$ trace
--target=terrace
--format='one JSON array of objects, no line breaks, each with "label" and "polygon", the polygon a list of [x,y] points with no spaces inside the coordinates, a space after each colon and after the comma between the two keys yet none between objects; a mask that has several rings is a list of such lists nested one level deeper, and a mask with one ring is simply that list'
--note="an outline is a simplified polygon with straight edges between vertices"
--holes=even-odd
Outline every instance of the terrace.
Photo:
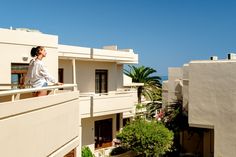
[{"label": "terrace", "polygon": [[[49,156],[47,157],[58,156],[63,156],[72,150],[78,149],[80,144],[80,127],[81,123],[79,115],[79,92],[75,90],[77,85],[71,84],[67,84],[60,86],[52,86],[40,88],[16,89],[9,89],[5,83],[4,88],[2,88],[0,92],[0,122],[1,132],[0,139],[1,155],[4,156],[14,157],[16,156],[33,157]],[[40,97],[32,97],[32,93],[39,90],[49,90],[51,91],[49,95]],[[57,90],[62,88],[68,90]]]},{"label": "terrace", "polygon": [[80,96],[80,110],[81,118],[85,118],[89,117],[100,116],[111,114],[114,114],[120,112],[124,112],[128,113],[133,114],[133,111],[134,105],[137,99],[136,96],[136,90],[131,90],[127,91],[123,90],[125,91],[118,91],[110,93],[95,94],[91,94],[81,93]]}]

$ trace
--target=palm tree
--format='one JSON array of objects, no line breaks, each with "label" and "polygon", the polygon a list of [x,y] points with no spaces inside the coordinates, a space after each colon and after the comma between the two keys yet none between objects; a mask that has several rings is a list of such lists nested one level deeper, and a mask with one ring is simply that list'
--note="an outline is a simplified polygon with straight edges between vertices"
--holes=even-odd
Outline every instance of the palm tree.
[{"label": "palm tree", "polygon": [[129,65],[129,70],[124,69],[124,74],[132,78],[132,82],[140,83],[144,83],[144,86],[139,86],[137,90],[138,102],[140,105],[141,101],[141,96],[143,95],[146,99],[151,100],[156,100],[161,98],[161,81],[160,83],[161,78],[158,76],[150,76],[157,71],[152,68],[143,66],[137,67]]}]

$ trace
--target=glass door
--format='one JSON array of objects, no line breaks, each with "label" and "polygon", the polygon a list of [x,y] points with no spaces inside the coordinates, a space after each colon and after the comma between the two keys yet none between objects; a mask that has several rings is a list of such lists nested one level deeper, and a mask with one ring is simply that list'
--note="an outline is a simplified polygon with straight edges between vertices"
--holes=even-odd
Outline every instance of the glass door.
[{"label": "glass door", "polygon": [[108,82],[107,78],[108,72],[108,70],[96,70],[95,75],[95,92],[98,93],[107,93],[108,91],[107,87],[108,85],[107,86]]}]

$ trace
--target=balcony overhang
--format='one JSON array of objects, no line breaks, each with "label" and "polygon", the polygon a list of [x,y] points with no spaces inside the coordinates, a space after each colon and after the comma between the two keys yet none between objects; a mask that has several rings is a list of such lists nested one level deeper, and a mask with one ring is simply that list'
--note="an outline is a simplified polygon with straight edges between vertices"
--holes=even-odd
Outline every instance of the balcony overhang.
[{"label": "balcony overhang", "polygon": [[59,45],[58,50],[60,59],[71,59],[86,60],[97,61],[112,62],[116,62],[119,64],[137,64],[138,62],[138,54],[136,54],[132,51],[131,50],[127,51],[123,50],[124,51],[118,50],[114,50],[98,49],[82,47],[72,46],[63,45]]},{"label": "balcony overhang", "polygon": [[58,36],[54,35],[45,34],[33,31],[31,32],[22,30],[22,29],[11,30],[9,29],[4,29],[0,28],[0,43],[7,44],[27,45],[31,45],[29,46],[35,45],[39,45],[48,47],[53,48],[57,48],[58,42]]},{"label": "balcony overhang", "polygon": [[144,86],[144,83],[139,83],[131,82],[133,83],[129,83],[122,85],[125,87],[135,87]]}]

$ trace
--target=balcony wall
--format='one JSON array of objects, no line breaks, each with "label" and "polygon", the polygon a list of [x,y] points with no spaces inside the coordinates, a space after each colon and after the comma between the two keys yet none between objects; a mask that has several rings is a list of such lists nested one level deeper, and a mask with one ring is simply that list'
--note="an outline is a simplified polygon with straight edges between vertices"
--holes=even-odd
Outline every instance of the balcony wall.
[{"label": "balcony wall", "polygon": [[74,46],[64,45],[58,45],[58,50],[60,58],[73,58],[90,59],[91,57],[91,48],[83,47]]},{"label": "balcony wall", "polygon": [[72,58],[77,59],[89,60],[98,61],[104,61],[122,63],[138,63],[138,54],[136,54],[132,51],[124,50],[113,50],[101,49],[97,49],[84,47],[72,46],[64,45],[60,45],[58,46],[59,58],[64,59]]},{"label": "balcony wall", "polygon": [[11,101],[0,103],[0,128],[1,132],[0,137],[0,146],[1,150],[0,152],[1,156],[14,157],[18,156],[21,157],[34,157],[57,156],[63,156],[71,150],[75,148],[79,145],[79,127],[80,123],[79,114],[79,92],[68,92],[58,94],[40,97],[29,98],[15,101]]},{"label": "balcony wall", "polygon": [[38,32],[31,32],[19,30],[14,30],[4,29],[0,28],[0,43],[10,44],[17,45],[19,44],[24,45],[44,45],[48,47],[57,47],[58,41],[58,36],[54,35],[45,34]]},{"label": "balcony wall", "polygon": [[133,111],[133,107],[136,100],[134,94],[137,94],[134,92],[125,92],[121,93],[115,93],[107,95],[103,95],[99,96],[100,95],[82,96],[80,98],[80,112],[81,118],[83,118],[99,116],[124,112],[131,112]]},{"label": "balcony wall", "polygon": [[133,52],[128,52],[116,50],[117,51],[111,50],[97,49],[93,49],[93,59],[102,60],[114,61],[128,63],[138,63],[138,55]]}]

